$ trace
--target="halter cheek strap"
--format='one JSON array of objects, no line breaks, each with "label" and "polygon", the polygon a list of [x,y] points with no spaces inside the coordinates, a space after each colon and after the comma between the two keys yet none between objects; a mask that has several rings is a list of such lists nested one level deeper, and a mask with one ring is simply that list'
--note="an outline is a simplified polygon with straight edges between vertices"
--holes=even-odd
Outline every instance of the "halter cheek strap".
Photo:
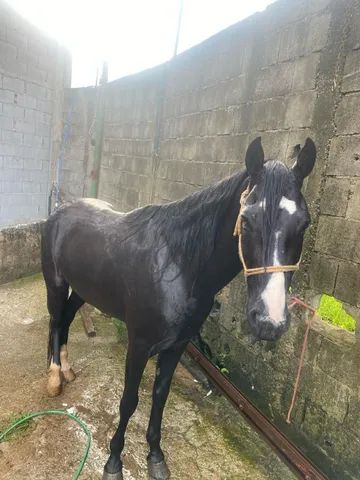
[{"label": "halter cheek strap", "polygon": [[240,200],[240,208],[237,220],[235,226],[234,230],[233,235],[239,237],[238,246],[238,251],[240,260],[243,266],[245,276],[257,275],[266,273],[289,272],[298,270],[301,260],[301,256],[297,263],[293,265],[280,265],[264,266],[251,268],[247,268],[243,253],[242,244],[242,214],[245,208],[246,201],[250,193],[249,185],[241,195]]}]

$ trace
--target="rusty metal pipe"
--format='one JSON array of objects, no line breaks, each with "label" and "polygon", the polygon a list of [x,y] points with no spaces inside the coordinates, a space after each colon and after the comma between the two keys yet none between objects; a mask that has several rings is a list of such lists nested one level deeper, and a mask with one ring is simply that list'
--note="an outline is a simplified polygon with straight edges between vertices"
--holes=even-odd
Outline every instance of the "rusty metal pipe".
[{"label": "rusty metal pipe", "polygon": [[287,439],[283,433],[279,430],[248,400],[208,359],[194,344],[190,342],[187,348],[187,353],[201,368],[214,384],[231,402],[241,413],[251,426],[255,428],[265,439],[276,452],[301,479],[310,480],[328,480],[328,478],[308,459]]}]

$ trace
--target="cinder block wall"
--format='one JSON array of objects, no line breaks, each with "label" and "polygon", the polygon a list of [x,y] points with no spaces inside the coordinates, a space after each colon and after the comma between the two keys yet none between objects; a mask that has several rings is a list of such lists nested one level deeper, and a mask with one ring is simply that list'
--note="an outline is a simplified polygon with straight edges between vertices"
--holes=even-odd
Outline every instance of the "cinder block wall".
[{"label": "cinder block wall", "polygon": [[337,98],[337,104],[334,119],[334,134],[331,139],[328,160],[326,165],[320,204],[319,226],[316,238],[315,249],[316,253],[313,257],[311,275],[311,284],[313,288],[332,294],[344,301],[356,317],[360,319],[360,213],[360,53],[360,3],[355,1],[348,33],[346,49],[341,60],[341,70],[338,74],[340,92]]},{"label": "cinder block wall", "polygon": [[[263,12],[233,26],[179,56],[168,64],[109,84],[106,89],[105,135],[100,180],[100,197],[109,201],[123,212],[147,203],[174,200],[244,167],[244,154],[250,140],[261,133],[267,157],[282,160],[290,165],[293,146],[311,136],[317,144],[318,156],[316,167],[303,189],[312,214],[312,226],[307,235],[302,268],[298,275],[294,291],[313,303],[322,292],[334,294],[359,319],[359,185],[360,125],[359,121],[360,73],[360,0],[280,0]],[[311,331],[302,380],[291,425],[286,424],[285,420],[291,397],[304,331],[304,318],[295,314],[290,331],[275,345],[252,345],[248,340],[244,309],[247,291],[240,275],[218,297],[217,309],[205,324],[203,333],[213,351],[213,359],[221,360],[228,369],[231,378],[266,415],[335,480],[359,480],[360,464],[360,377],[359,336],[316,321]]]},{"label": "cinder block wall", "polygon": [[49,39],[15,12],[4,2],[0,0],[0,226],[32,221],[46,216],[48,196],[53,167],[51,159],[55,160],[60,143],[62,129],[63,93],[64,86],[70,87],[71,62],[68,53],[53,40]]},{"label": "cinder block wall", "polygon": [[89,87],[90,88],[68,89],[65,90],[65,106],[63,116],[64,133],[63,138],[63,142],[65,154],[61,160],[59,184],[61,185],[61,196],[66,199],[84,197],[88,196],[88,190],[91,177],[92,166],[94,152],[93,141],[95,134],[95,115],[96,93],[95,88]]},{"label": "cinder block wall", "polygon": [[40,252],[41,238],[41,222],[28,223],[28,224],[2,228],[0,232],[0,284],[10,282],[20,278],[34,274],[39,272],[41,268]]},{"label": "cinder block wall", "polygon": [[134,77],[129,77],[109,84],[106,91],[105,131],[104,149],[101,167],[99,197],[109,201],[123,211],[127,211],[137,206],[152,202],[152,192],[154,188],[155,168],[159,160],[155,145],[159,143],[160,127],[160,111],[162,102],[164,66],[156,68],[140,74]]}]

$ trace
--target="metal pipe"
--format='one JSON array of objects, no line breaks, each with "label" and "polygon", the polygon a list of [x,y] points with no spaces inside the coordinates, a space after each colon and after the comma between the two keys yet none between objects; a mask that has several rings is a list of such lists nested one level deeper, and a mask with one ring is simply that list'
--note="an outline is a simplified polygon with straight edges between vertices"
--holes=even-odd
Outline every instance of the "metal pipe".
[{"label": "metal pipe", "polygon": [[105,106],[105,93],[104,91],[107,80],[107,64],[104,62],[103,67],[102,75],[99,86],[97,87],[97,97],[95,117],[95,139],[94,158],[93,167],[91,173],[91,178],[89,190],[89,196],[95,198],[99,197],[98,196],[99,183],[103,144],[104,128]]},{"label": "metal pipe", "polygon": [[301,479],[310,480],[329,480],[326,476],[318,470],[316,466],[299,451],[297,447],[290,442],[285,436],[220,372],[194,344],[190,342],[187,348],[187,353],[201,368],[214,384],[231,402],[241,413],[244,417],[265,439],[270,445],[285,461],[289,466]]},{"label": "metal pipe", "polygon": [[174,49],[174,52],[173,57],[175,57],[176,56],[178,51],[178,47],[180,35],[181,25],[182,21],[183,9],[183,4],[184,0],[180,0],[179,12],[178,19],[177,31]]}]

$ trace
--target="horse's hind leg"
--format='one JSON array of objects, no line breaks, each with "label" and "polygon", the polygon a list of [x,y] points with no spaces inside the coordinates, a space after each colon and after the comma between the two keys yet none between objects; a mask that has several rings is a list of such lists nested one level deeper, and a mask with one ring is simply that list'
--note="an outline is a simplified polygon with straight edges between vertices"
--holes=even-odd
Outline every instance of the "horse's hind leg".
[{"label": "horse's hind leg", "polygon": [[61,333],[60,344],[60,352],[61,372],[63,375],[66,382],[70,382],[74,380],[76,376],[73,370],[70,365],[68,358],[68,352],[67,348],[69,329],[70,325],[74,318],[76,313],[80,307],[84,304],[84,300],[75,292],[73,290],[70,296],[65,305],[63,313],[63,321]]},{"label": "horse's hind leg", "polygon": [[48,353],[49,371],[48,376],[47,391],[50,396],[58,396],[61,392],[61,371],[60,348],[62,328],[63,311],[68,297],[68,284],[64,281],[63,281],[57,285],[46,283],[47,289],[47,302],[50,315]]},{"label": "horse's hind leg", "polygon": [[161,434],[161,426],[164,407],[168,396],[173,374],[183,352],[184,352],[187,342],[181,344],[164,351],[159,354],[157,364],[156,375],[153,390],[153,396],[151,414],[146,437],[150,448],[148,459],[148,469],[150,479],[157,480],[167,480],[171,475],[164,459],[164,455],[160,446]]}]

